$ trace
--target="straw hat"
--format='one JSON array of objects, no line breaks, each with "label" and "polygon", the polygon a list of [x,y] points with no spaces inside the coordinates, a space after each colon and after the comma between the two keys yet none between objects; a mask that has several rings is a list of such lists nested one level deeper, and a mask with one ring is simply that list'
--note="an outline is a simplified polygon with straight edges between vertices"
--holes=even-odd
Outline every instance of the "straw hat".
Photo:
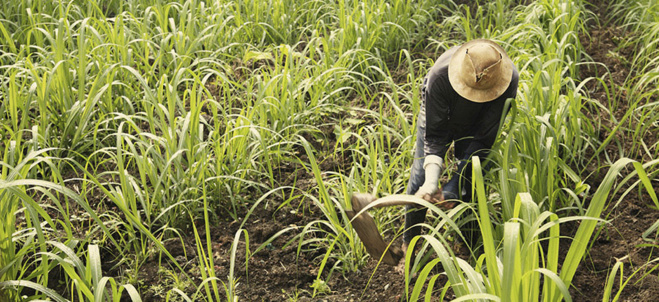
[{"label": "straw hat", "polygon": [[486,39],[476,39],[463,44],[453,55],[448,66],[448,70],[449,80],[452,86],[459,95],[471,101],[479,103],[491,101],[503,94],[507,89],[510,83],[513,72],[513,63],[501,46],[494,42]]}]

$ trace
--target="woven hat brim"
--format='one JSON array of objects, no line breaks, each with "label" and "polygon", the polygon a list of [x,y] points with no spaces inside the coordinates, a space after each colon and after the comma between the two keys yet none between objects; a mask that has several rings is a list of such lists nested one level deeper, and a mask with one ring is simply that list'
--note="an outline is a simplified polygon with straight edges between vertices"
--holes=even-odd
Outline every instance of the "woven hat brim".
[{"label": "woven hat brim", "polygon": [[[485,39],[476,39],[465,43],[459,48],[456,51],[449,62],[448,69],[449,81],[455,91],[461,96],[473,102],[482,103],[491,101],[499,97],[507,90],[512,78],[513,70],[513,64],[503,48],[493,41]],[[479,43],[486,43],[492,46],[500,52],[502,56],[502,64],[499,75],[495,84],[489,89],[476,89],[469,86],[461,80],[459,75],[461,62],[465,59],[465,50],[470,47]]]}]

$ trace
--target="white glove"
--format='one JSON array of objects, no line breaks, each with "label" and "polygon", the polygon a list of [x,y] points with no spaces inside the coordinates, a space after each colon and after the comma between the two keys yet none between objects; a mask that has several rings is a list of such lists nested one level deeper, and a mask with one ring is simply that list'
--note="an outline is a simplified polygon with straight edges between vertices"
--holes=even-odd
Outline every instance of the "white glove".
[{"label": "white glove", "polygon": [[425,177],[425,181],[423,185],[419,188],[415,195],[416,196],[422,198],[427,195],[432,195],[437,192],[439,187],[438,184],[439,177],[441,173],[441,167],[443,163],[443,159],[441,157],[434,155],[430,155],[425,157],[424,163]]}]

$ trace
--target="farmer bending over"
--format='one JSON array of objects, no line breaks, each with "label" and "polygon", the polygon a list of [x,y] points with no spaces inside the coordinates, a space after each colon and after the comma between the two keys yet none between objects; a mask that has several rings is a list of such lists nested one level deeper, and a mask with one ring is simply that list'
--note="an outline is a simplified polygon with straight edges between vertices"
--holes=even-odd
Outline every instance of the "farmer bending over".
[{"label": "farmer bending over", "polygon": [[[468,202],[471,195],[471,167],[470,160],[473,156],[486,157],[496,138],[507,98],[515,98],[518,85],[518,72],[504,50],[495,42],[484,39],[476,39],[459,46],[453,47],[440,56],[425,78],[422,88],[422,103],[418,117],[415,156],[407,189],[407,194],[413,194],[426,200],[437,199],[441,200],[458,199]],[[405,253],[412,238],[420,234],[420,226],[414,226],[425,221],[426,209],[407,205],[402,249]],[[439,192],[438,180],[442,170],[443,159],[451,143],[454,143],[454,156],[460,160],[457,170]]]}]

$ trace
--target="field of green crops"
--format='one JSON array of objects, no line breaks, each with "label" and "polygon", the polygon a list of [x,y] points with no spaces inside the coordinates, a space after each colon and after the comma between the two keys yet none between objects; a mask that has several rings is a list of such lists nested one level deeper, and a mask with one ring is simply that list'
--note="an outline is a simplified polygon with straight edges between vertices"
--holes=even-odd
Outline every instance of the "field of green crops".
[{"label": "field of green crops", "polygon": [[[578,301],[641,301],[659,296],[659,107],[659,3],[653,0],[577,1],[287,0],[5,0],[0,11],[0,301],[26,301]],[[369,256],[347,217],[352,192],[368,192],[380,196],[404,193],[412,161],[421,84],[426,73],[443,50],[476,38],[493,39],[504,48],[520,72],[519,90],[491,153],[494,167],[483,174],[477,158],[474,164],[474,200],[444,212],[432,206],[421,236],[412,241],[419,246],[419,257],[407,257],[406,271],[401,274]],[[404,208],[392,207],[370,211],[387,241],[400,246]],[[467,245],[466,230],[475,225],[483,240]],[[600,276],[587,285],[584,275]],[[457,163],[447,160],[447,171]]]}]

